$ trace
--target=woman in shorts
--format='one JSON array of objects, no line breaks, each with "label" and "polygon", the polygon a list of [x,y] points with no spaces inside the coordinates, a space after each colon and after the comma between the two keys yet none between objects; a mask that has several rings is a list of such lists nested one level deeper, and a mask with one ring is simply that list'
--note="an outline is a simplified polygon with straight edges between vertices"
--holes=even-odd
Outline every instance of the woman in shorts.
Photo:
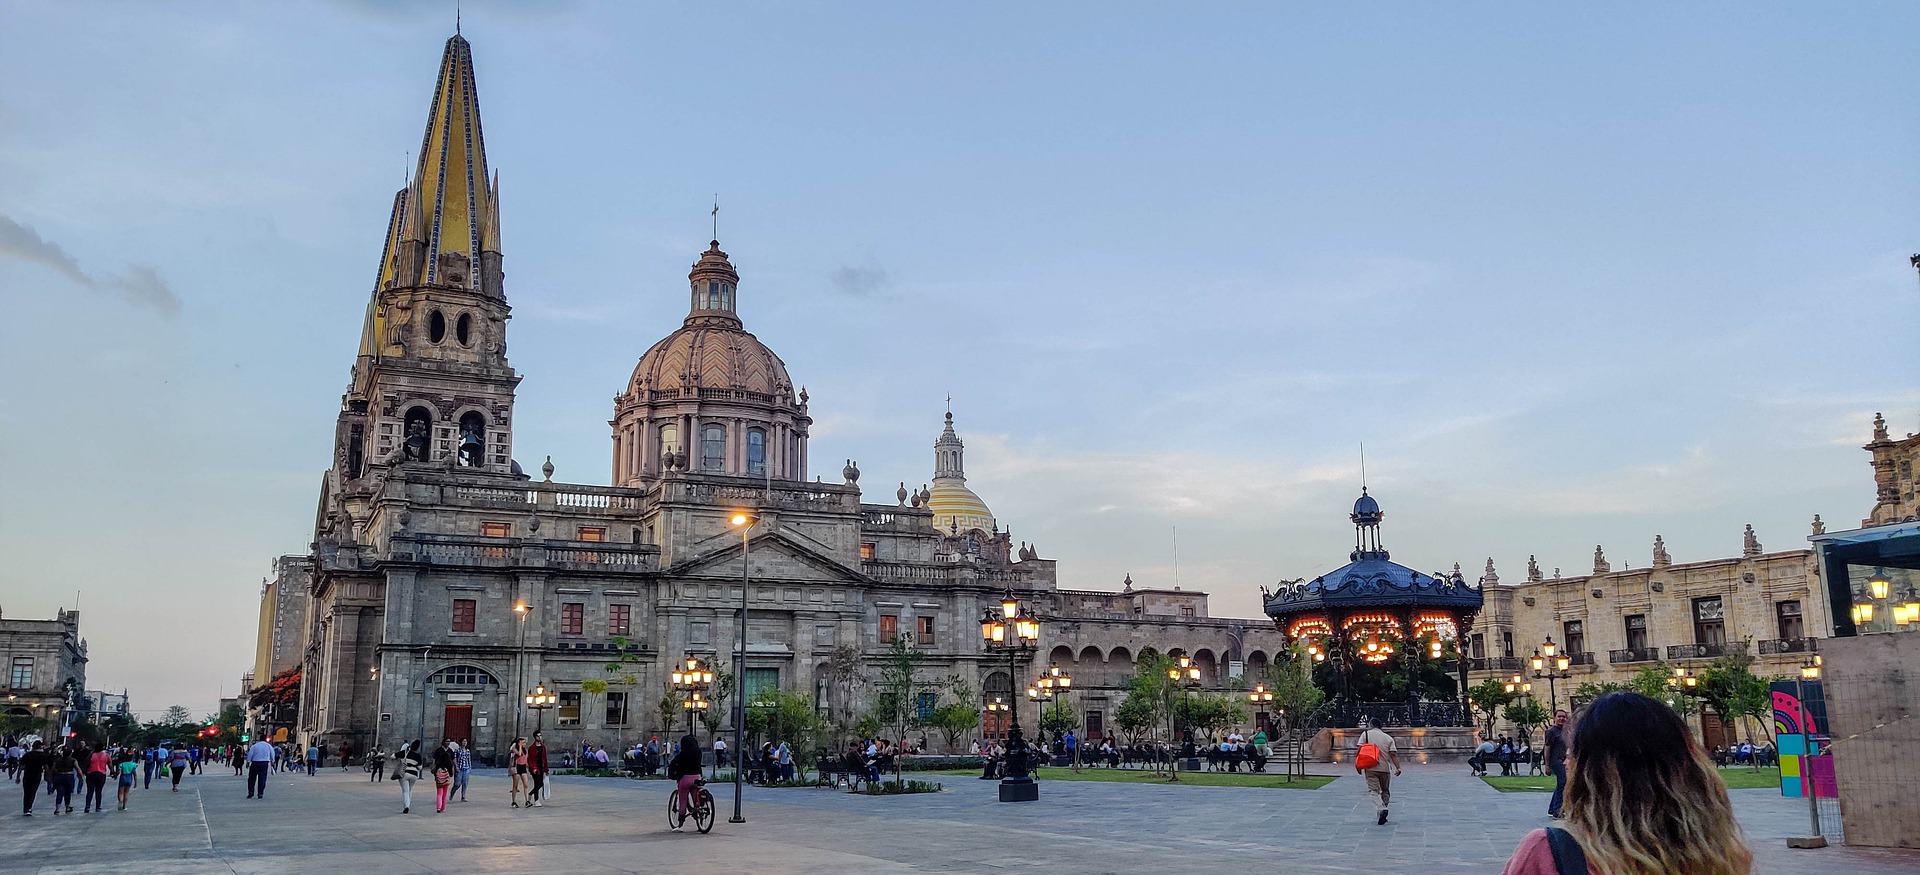
[{"label": "woman in shorts", "polygon": [[[512,744],[509,752],[510,772],[512,787],[512,807],[519,808],[521,795],[526,792],[529,779],[528,756],[528,747],[524,738],[516,738]],[[530,807],[533,799],[529,796],[528,801]]]},{"label": "woman in shorts", "polygon": [[134,786],[140,770],[140,763],[138,757],[130,752],[124,752],[116,766],[115,771],[118,777],[117,797],[119,810],[125,811],[128,805],[131,790]]}]

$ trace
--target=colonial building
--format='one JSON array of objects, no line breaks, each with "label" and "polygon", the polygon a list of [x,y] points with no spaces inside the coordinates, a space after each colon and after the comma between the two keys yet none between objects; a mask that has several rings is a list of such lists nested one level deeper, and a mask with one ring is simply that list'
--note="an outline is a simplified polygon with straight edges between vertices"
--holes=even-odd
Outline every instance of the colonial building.
[{"label": "colonial building", "polygon": [[310,556],[288,555],[275,559],[273,578],[263,581],[255,659],[249,677],[264,683],[283,671],[299,667],[304,656],[312,578]]},{"label": "colonial building", "polygon": [[[1205,593],[1130,586],[1117,593],[1059,590],[1053,562],[1012,537],[965,482],[963,447],[950,413],[936,443],[932,486],[864,502],[858,465],[847,460],[834,484],[809,473],[810,399],[779,358],[744,327],[753,293],[717,240],[698,256],[688,277],[684,325],[647,349],[613,402],[611,487],[556,482],[550,460],[536,482],[512,458],[516,372],[506,359],[507,300],[497,183],[488,172],[470,46],[458,34],[447,41],[414,181],[395,195],[352,376],[338,415],[332,464],[324,476],[311,556],[285,560],[274,588],[308,583],[299,728],[306,737],[358,746],[446,736],[469,739],[484,757],[539,725],[561,750],[589,740],[607,745],[664,729],[659,711],[672,664],[690,654],[726,670],[740,648],[748,697],[769,686],[801,690],[848,709],[865,705],[829,687],[828,658],[849,652],[871,667],[901,635],[928,653],[927,679],[956,674],[984,696],[1008,699],[1050,660],[1077,675],[1078,707],[1098,735],[1143,649],[1190,653],[1212,683],[1265,668],[1279,641],[1270,621],[1210,618]],[[1032,602],[1045,622],[1037,657],[1014,668],[982,648],[978,619],[1009,590]],[[552,714],[526,710],[523,695],[538,682],[558,695]],[[265,684],[276,658],[264,629],[254,682]],[[284,611],[263,605],[262,624]]]},{"label": "colonial building", "polygon": [[61,609],[52,620],[19,619],[0,616],[0,658],[4,658],[7,670],[5,707],[8,714],[39,719],[50,727],[56,726],[65,710],[82,697],[86,681],[87,643],[79,634],[79,612]]}]

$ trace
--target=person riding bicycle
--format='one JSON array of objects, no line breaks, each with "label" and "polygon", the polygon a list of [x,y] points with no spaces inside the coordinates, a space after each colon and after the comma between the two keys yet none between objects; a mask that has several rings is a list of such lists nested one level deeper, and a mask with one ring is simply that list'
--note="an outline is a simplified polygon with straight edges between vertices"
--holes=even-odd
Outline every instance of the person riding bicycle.
[{"label": "person riding bicycle", "polygon": [[681,739],[678,750],[668,765],[667,776],[677,782],[677,797],[682,818],[690,815],[695,805],[695,792],[702,774],[702,752],[697,738],[689,733]]}]

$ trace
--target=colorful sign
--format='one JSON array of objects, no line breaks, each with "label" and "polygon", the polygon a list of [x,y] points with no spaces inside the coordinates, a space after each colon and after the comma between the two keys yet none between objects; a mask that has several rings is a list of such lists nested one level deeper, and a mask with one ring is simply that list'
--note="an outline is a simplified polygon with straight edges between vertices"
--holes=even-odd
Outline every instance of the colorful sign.
[{"label": "colorful sign", "polygon": [[1825,751],[1827,740],[1823,689],[1817,681],[1775,681],[1771,687],[1782,796],[1804,797],[1808,778],[1816,795],[1830,797],[1836,794],[1832,757]]}]

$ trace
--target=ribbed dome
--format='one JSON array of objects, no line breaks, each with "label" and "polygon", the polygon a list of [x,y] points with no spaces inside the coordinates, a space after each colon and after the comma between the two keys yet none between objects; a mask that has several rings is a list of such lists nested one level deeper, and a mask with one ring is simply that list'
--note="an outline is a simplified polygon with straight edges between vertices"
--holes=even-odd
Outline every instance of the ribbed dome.
[{"label": "ribbed dome", "polygon": [[627,389],[646,400],[696,396],[703,390],[723,390],[749,393],[755,400],[792,403],[792,383],[782,360],[748,331],[716,324],[686,325],[655,344],[640,358]]},{"label": "ribbed dome", "polygon": [[976,529],[991,532],[996,530],[996,522],[989,508],[979,496],[961,482],[944,478],[935,480],[929,491],[928,507],[933,512],[933,523],[938,531],[947,532],[956,529],[961,532]]}]

